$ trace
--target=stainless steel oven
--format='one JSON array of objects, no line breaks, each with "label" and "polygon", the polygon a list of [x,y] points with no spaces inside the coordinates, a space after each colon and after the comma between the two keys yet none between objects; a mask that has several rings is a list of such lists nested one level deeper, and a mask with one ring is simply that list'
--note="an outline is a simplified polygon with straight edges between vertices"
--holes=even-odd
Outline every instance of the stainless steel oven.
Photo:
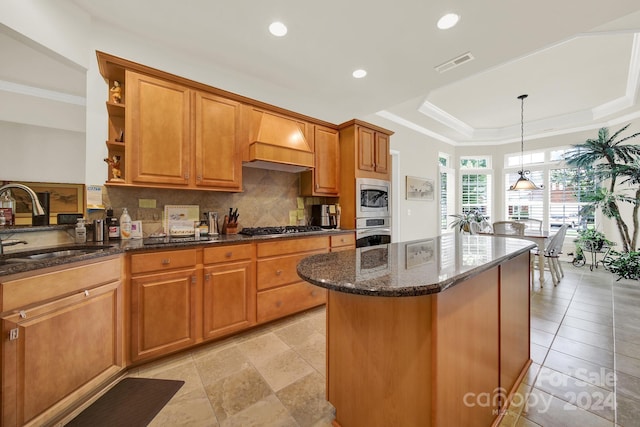
[{"label": "stainless steel oven", "polygon": [[375,218],[358,218],[356,221],[356,248],[380,245],[391,243],[391,236],[390,217],[377,217]]},{"label": "stainless steel oven", "polygon": [[390,190],[390,181],[366,178],[356,178],[356,218],[371,217],[388,217],[390,214],[389,208]]}]

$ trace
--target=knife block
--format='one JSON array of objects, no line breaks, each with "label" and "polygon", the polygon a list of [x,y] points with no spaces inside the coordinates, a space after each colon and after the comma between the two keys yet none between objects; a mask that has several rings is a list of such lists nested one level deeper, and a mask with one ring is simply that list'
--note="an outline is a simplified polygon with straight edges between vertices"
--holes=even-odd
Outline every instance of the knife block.
[{"label": "knife block", "polygon": [[226,220],[223,224],[222,229],[222,234],[228,234],[226,235],[233,234],[237,234],[238,232],[238,228],[239,228],[237,223],[231,224],[229,224]]}]

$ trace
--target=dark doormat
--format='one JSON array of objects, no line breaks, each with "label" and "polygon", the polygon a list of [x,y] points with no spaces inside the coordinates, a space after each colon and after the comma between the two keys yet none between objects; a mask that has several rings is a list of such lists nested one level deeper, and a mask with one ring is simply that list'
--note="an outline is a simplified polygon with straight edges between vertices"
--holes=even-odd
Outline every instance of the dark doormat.
[{"label": "dark doormat", "polygon": [[181,387],[185,381],[138,378],[125,378],[117,384],[67,424],[67,426],[82,427],[86,426],[97,427],[101,426],[108,427],[143,427],[148,425],[157,414]]}]

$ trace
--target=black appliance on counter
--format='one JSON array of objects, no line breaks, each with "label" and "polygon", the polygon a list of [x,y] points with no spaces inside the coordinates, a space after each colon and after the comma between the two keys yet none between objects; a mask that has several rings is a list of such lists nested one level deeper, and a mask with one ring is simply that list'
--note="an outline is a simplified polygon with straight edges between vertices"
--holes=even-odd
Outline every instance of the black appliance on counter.
[{"label": "black appliance on counter", "polygon": [[270,235],[287,234],[291,234],[305,232],[311,232],[324,231],[323,227],[312,225],[308,226],[284,226],[262,227],[244,228],[238,233],[244,235],[251,236]]},{"label": "black appliance on counter", "polygon": [[323,204],[321,205],[312,205],[311,216],[311,221],[312,225],[319,226],[323,228],[331,229],[335,229],[339,226],[338,221],[338,210],[335,204]]}]

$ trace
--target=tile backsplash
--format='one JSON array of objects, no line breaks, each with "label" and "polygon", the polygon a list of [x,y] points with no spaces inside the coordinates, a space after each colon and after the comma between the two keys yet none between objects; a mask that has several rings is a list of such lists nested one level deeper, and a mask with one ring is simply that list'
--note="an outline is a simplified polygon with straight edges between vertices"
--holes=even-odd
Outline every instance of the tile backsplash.
[{"label": "tile backsplash", "polygon": [[[299,192],[299,174],[254,168],[243,167],[243,193],[231,193],[207,191],[143,188],[103,187],[103,199],[105,206],[111,206],[117,218],[122,213],[122,209],[126,206],[133,220],[142,220],[144,235],[161,231],[163,226],[162,219],[165,205],[199,205],[201,216],[202,212],[213,211],[218,213],[221,220],[231,207],[238,208],[240,227],[253,227],[283,225],[289,225],[289,212],[297,209],[297,199]],[[305,220],[301,220],[298,224],[306,224],[306,218],[310,217],[310,204],[331,203],[331,199],[316,197],[305,197]],[[156,199],[156,208],[139,208],[139,199]],[[91,211],[88,216],[89,221],[104,217],[104,211]]]}]

